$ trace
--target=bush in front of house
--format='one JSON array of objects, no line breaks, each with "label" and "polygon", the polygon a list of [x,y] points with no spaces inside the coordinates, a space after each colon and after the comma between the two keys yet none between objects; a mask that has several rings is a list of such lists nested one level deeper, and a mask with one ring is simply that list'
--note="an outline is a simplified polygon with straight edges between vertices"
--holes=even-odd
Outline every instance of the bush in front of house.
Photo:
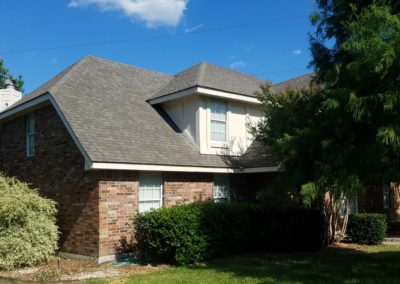
[{"label": "bush in front of house", "polygon": [[54,201],[41,197],[36,190],[31,190],[27,184],[16,179],[7,177],[0,175],[0,269],[11,269],[16,267],[29,266],[45,261],[53,254],[57,248],[58,234],[58,227],[55,225],[56,205]]},{"label": "bush in front of house", "polygon": [[140,256],[150,261],[163,262],[171,262],[182,265],[188,264],[220,256],[239,253],[270,251],[299,250],[314,250],[320,248],[324,242],[324,220],[321,212],[317,210],[300,208],[269,208],[263,205],[245,204],[224,204],[204,203],[175,206],[171,208],[164,208],[145,213],[139,214],[135,220],[137,247]]},{"label": "bush in front of house", "polygon": [[347,229],[347,233],[350,240],[356,243],[372,245],[373,244],[381,244],[385,238],[387,229],[386,217],[384,214],[370,213],[361,213],[359,214],[354,214],[350,215]]},{"label": "bush in front of house", "polygon": [[195,262],[201,259],[204,254],[206,247],[205,235],[200,232],[200,221],[201,211],[199,206],[191,205],[176,206],[169,208],[165,208],[140,214],[135,218],[135,236],[141,257],[152,261],[161,262],[173,262],[181,264],[187,264]]}]

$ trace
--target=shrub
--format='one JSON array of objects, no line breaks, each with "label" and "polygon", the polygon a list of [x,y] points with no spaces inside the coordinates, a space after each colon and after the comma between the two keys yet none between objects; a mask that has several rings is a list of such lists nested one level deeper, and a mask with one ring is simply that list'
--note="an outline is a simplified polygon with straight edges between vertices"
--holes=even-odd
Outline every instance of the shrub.
[{"label": "shrub", "polygon": [[14,178],[10,178],[0,175],[0,269],[10,269],[22,266],[30,266],[46,260],[57,250],[58,230],[55,224],[56,205],[54,201],[39,196],[37,190],[33,190],[25,183],[21,182]]},{"label": "shrub", "polygon": [[253,204],[225,204],[203,203],[177,206],[170,208],[164,208],[146,213],[139,214],[135,221],[137,246],[140,256],[152,261],[160,261],[173,262],[179,264],[188,264],[219,256],[238,253],[280,250],[312,250],[320,248],[323,244],[324,232],[324,220],[321,211],[301,208],[293,209],[275,209]]},{"label": "shrub", "polygon": [[347,231],[350,240],[356,243],[363,244],[381,244],[385,238],[387,229],[386,218],[384,214],[379,214],[364,213],[360,214],[354,214],[350,215],[349,220]]}]

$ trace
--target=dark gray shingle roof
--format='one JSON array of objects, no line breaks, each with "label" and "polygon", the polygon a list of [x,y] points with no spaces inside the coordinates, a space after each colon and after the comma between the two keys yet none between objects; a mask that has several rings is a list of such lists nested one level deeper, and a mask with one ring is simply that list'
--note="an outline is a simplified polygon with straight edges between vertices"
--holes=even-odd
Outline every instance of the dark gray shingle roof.
[{"label": "dark gray shingle roof", "polygon": [[170,80],[170,76],[164,74],[90,57],[86,57],[72,69],[67,80],[55,90],[50,92],[56,100],[79,140],[93,162],[103,162],[200,166],[224,166],[220,158],[215,156],[205,157],[199,154],[185,136],[172,128],[146,100]]},{"label": "dark gray shingle roof", "polygon": [[215,65],[206,62],[202,62],[177,74],[165,87],[161,88],[153,98],[159,97],[170,94],[196,86],[204,87],[248,96],[255,96],[254,92],[260,89],[260,87],[265,81],[252,76]]},{"label": "dark gray shingle roof", "polygon": [[310,73],[308,74],[302,75],[282,82],[275,84],[272,85],[272,91],[276,93],[282,92],[289,88],[296,90],[303,88],[308,88],[312,82],[314,74],[315,73]]},{"label": "dark gray shingle roof", "polygon": [[[174,77],[160,73],[89,56],[75,63],[11,107],[12,108],[44,94],[50,94],[56,101],[76,136],[92,161],[97,162],[128,163],[166,165],[215,167],[227,167],[245,165],[238,159],[229,160],[225,157],[213,155],[202,155],[181,132],[160,114],[158,110],[148,103],[148,99],[170,84]],[[206,81],[213,82],[213,86],[218,87],[218,75],[213,80],[207,79]],[[272,163],[268,156],[265,162],[260,162],[258,166]],[[213,73],[217,72],[218,68],[212,65]],[[237,81],[234,85],[239,89],[241,85]],[[225,74],[220,76],[225,79]]]}]

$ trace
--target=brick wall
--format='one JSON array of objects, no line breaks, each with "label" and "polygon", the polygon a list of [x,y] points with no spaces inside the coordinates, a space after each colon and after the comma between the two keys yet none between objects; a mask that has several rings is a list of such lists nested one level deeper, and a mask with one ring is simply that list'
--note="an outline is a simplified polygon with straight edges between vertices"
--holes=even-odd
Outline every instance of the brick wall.
[{"label": "brick wall", "polygon": [[[48,105],[34,111],[35,115],[36,140],[35,145],[35,157],[26,157],[25,116],[20,116],[6,123],[2,126],[0,137],[1,141],[0,152],[1,170],[10,176],[14,176],[39,188],[42,194],[57,201],[59,211],[57,219],[61,234],[59,248],[63,252],[96,257],[103,257],[111,255],[126,248],[124,240],[130,243],[134,231],[133,222],[138,209],[138,188],[139,172],[133,171],[84,171],[84,159],[53,107]],[[195,173],[163,173],[163,205],[168,207],[185,203],[211,201],[213,196],[213,174]],[[269,175],[234,175],[231,180],[232,201],[247,201],[254,200],[255,191],[268,180]]]},{"label": "brick wall", "polygon": [[91,256],[97,256],[99,238],[98,205],[99,201],[98,190],[99,172],[84,172],[84,159],[52,106],[46,106],[35,111],[35,120],[36,136],[35,149],[36,153],[34,157],[26,157],[25,119],[24,115],[4,124],[1,131],[1,168],[8,176],[14,176],[39,188],[44,195],[58,201],[58,223],[61,233],[59,246],[61,251]]},{"label": "brick wall", "polygon": [[212,174],[190,173],[163,173],[163,205],[167,207],[194,202],[200,202],[211,201],[213,197],[213,183],[214,183]]},{"label": "brick wall", "polygon": [[133,225],[134,219],[138,209],[138,172],[129,172],[118,171],[114,172],[104,172],[102,180],[99,184],[99,196],[100,200],[99,211],[99,239],[99,257],[112,255],[116,252],[123,252],[130,249],[129,245],[132,243],[132,238],[134,231]]}]

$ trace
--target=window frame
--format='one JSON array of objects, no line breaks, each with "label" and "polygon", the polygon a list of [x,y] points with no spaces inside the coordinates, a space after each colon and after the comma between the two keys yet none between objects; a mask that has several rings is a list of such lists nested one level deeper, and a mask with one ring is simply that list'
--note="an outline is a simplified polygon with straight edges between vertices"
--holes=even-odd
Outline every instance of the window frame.
[{"label": "window frame", "polygon": [[[164,191],[163,184],[163,180],[162,173],[160,172],[141,172],[139,173],[138,192],[138,209],[139,213],[149,212],[150,211],[158,209],[163,207],[163,189]],[[142,199],[140,198],[141,194],[141,179],[145,176],[155,176],[157,175],[158,176],[160,183],[160,195],[159,199],[153,199],[155,198],[149,199]],[[142,210],[140,209],[140,205],[145,203],[149,203],[150,202],[159,202],[159,207],[157,208],[153,208],[149,210]]]},{"label": "window frame", "polygon": [[382,191],[382,195],[383,209],[389,209],[390,207],[390,185],[389,185],[385,183],[383,186]]},{"label": "window frame", "polygon": [[[214,174],[213,185],[213,201],[216,203],[230,203],[231,197],[230,179],[230,175],[226,174]],[[223,185],[227,187],[226,193],[228,194],[225,196],[216,195],[217,189],[216,187],[221,185],[222,184],[218,184],[217,181],[218,179],[222,179],[220,181],[223,179],[226,179],[223,181],[227,183]],[[226,200],[226,201],[223,200],[227,199]]]},{"label": "window frame", "polygon": [[[212,144],[215,144],[221,146],[226,145],[228,142],[228,125],[229,117],[228,102],[224,100],[210,99],[208,100],[209,116],[209,139]],[[224,123],[225,134],[225,138],[223,141],[219,140],[214,140],[213,137],[213,132],[212,128],[213,122],[222,123]],[[219,104],[224,105],[225,109],[225,120],[217,119],[218,118],[213,118],[213,110],[212,105],[214,104]],[[220,134],[222,133],[217,133]]]},{"label": "window frame", "polygon": [[35,116],[33,112],[26,115],[26,120],[25,118],[26,124],[25,130],[26,142],[26,153],[27,157],[34,157],[35,155],[36,134]]}]

